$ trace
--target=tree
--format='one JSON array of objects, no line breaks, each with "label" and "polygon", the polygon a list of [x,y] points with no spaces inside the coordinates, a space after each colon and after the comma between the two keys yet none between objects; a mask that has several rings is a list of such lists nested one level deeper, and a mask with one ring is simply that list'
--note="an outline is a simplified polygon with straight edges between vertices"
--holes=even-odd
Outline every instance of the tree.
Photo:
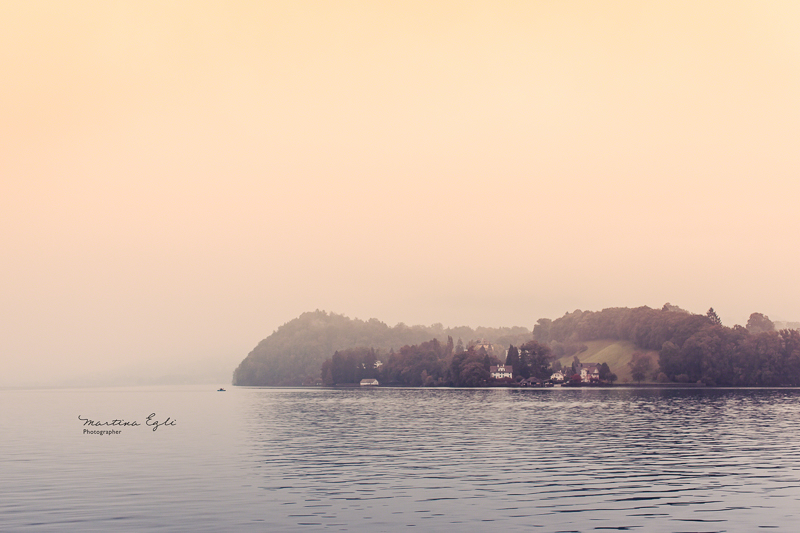
[{"label": "tree", "polygon": [[450,382],[454,385],[460,387],[468,387],[481,386],[489,379],[490,375],[488,370],[485,365],[490,356],[488,354],[477,351],[473,347],[466,351],[455,354],[452,358],[450,364]]},{"label": "tree", "polygon": [[603,362],[599,367],[599,377],[601,381],[612,383],[617,380],[617,375],[611,372],[610,368],[607,363]]},{"label": "tree", "polygon": [[339,383],[345,383],[348,381],[346,375],[345,363],[344,358],[337,350],[333,355],[331,359],[332,364],[331,369],[332,379],[334,384]]},{"label": "tree", "polygon": [[750,316],[746,325],[746,329],[751,333],[759,333],[769,331],[774,331],[775,327],[774,324],[767,316],[760,313],[752,313]]},{"label": "tree", "polygon": [[577,355],[573,356],[573,361],[571,365],[571,371],[573,375],[575,374],[579,374],[581,369],[581,363]]},{"label": "tree", "polygon": [[542,379],[547,379],[551,374],[550,364],[552,359],[550,347],[533,340],[531,340],[520,346],[520,351],[525,353],[526,362],[530,369],[530,376]]},{"label": "tree", "polygon": [[485,384],[490,377],[489,373],[484,369],[483,364],[477,361],[467,363],[462,370],[461,375],[462,385],[468,387],[477,387]]},{"label": "tree", "polygon": [[722,325],[721,319],[719,317],[712,307],[707,311],[706,316],[708,317],[712,324],[718,325]]},{"label": "tree", "polygon": [[683,373],[683,368],[680,356],[680,351],[679,347],[670,341],[666,341],[662,346],[659,355],[659,365],[662,370],[669,378],[674,378],[679,374]]},{"label": "tree", "polygon": [[512,345],[510,345],[507,355],[506,359],[505,364],[512,367],[515,372],[519,369],[520,358],[518,349]]},{"label": "tree", "polygon": [[359,367],[360,369],[360,379],[371,378],[376,378],[378,372],[376,367],[377,359],[376,349],[372,348],[363,353],[361,363]]},{"label": "tree", "polygon": [[418,345],[404,346],[396,353],[391,356],[386,366],[385,374],[389,381],[394,381],[411,386],[420,386],[437,382],[443,382],[446,367],[445,360],[445,353],[446,349],[436,338]]},{"label": "tree", "polygon": [[632,359],[628,364],[631,370],[632,377],[637,383],[641,383],[651,371],[652,367],[652,361],[650,356],[639,352],[635,352],[632,357]]},{"label": "tree", "polygon": [[519,352],[519,359],[518,370],[516,366],[514,369],[515,374],[519,375],[524,379],[528,379],[531,375],[531,371],[530,367],[528,363],[527,356],[528,352],[523,350],[524,351]]},{"label": "tree", "polygon": [[551,319],[544,318],[540,318],[534,326],[533,331],[533,335],[535,340],[545,343],[550,341],[550,328],[552,323]]},{"label": "tree", "polygon": [[321,377],[323,384],[327,386],[331,386],[335,384],[333,378],[331,369],[332,367],[331,359],[326,359],[323,363],[321,367]]}]

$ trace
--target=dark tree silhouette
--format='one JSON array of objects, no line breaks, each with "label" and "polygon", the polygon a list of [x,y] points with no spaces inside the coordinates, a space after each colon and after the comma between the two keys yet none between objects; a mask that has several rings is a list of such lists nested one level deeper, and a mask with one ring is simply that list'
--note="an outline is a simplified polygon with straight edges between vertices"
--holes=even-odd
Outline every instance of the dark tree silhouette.
[{"label": "dark tree silhouette", "polygon": [[552,373],[550,366],[552,359],[550,347],[545,344],[542,344],[534,340],[531,340],[520,346],[520,353],[525,352],[526,362],[530,369],[530,376],[542,379],[548,379]]},{"label": "dark tree silhouette", "polygon": [[512,366],[514,370],[517,370],[519,366],[519,352],[517,348],[512,345],[509,346],[508,352],[506,357],[505,364]]},{"label": "dark tree silhouette", "polygon": [[712,307],[707,311],[706,316],[708,317],[712,324],[718,325],[722,325],[721,319],[719,317]]},{"label": "dark tree silhouette", "polygon": [[514,372],[522,378],[527,380],[531,375],[531,371],[527,356],[528,352],[524,350],[519,353],[519,360],[518,367],[514,367]]}]

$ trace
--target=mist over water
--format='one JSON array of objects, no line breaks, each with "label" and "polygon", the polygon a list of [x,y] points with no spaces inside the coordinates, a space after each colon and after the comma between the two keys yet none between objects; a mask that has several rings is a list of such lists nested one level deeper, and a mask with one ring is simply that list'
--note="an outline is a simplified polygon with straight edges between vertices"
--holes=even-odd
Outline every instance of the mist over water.
[{"label": "mist over water", "polygon": [[[560,531],[631,530],[650,531],[750,531],[762,528],[792,532],[800,515],[799,389],[667,389],[544,390],[372,389],[240,389],[219,393],[203,387],[144,388],[1,392],[4,408],[3,427],[19,428],[1,442],[0,521],[12,530],[79,530],[306,531],[329,530],[391,531],[415,525],[427,531],[525,530]],[[83,435],[77,416],[140,418],[154,411],[177,420],[175,427],[126,428],[117,436]]]}]

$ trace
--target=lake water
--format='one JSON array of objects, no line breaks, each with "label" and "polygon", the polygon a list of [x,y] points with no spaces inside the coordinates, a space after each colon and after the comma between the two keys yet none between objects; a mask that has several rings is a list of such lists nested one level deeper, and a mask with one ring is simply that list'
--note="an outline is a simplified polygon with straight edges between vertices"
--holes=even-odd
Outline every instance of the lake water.
[{"label": "lake water", "polygon": [[[394,531],[414,526],[423,531],[631,531],[654,532],[794,531],[800,530],[800,390],[792,389],[471,389],[267,389],[230,387],[227,392],[216,392],[212,386],[0,391],[0,531]],[[137,421],[140,426],[88,427],[77,416],[96,421]],[[176,422],[153,430],[145,421],[152,412],[152,420]],[[83,432],[87,430],[121,430],[111,436]]]}]

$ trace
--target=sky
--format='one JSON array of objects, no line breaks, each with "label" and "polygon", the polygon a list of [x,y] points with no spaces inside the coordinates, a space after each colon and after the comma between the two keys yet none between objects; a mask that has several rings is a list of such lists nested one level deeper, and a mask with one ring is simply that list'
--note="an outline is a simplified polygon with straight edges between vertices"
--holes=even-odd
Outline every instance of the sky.
[{"label": "sky", "polygon": [[800,215],[800,3],[793,1],[484,1],[52,2],[8,0],[0,3],[0,348],[0,387],[75,382],[99,376],[154,375],[211,367],[226,377],[260,340],[305,311],[321,310],[388,323],[524,327],[571,311],[674,304],[699,314],[713,306],[725,325],[744,324],[752,311],[776,320],[800,321]]}]

